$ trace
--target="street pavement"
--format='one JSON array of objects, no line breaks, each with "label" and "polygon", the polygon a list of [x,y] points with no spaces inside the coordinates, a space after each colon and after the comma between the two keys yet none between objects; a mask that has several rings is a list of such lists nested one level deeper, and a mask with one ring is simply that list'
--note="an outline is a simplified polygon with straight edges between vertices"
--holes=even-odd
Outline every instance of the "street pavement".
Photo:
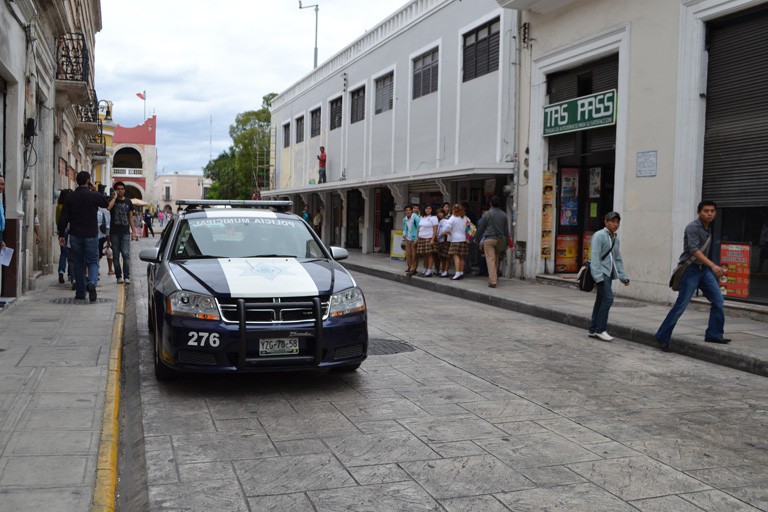
[{"label": "street pavement", "polygon": [[[588,330],[595,294],[578,291],[575,281],[551,277],[545,280],[529,279],[525,280],[500,278],[497,289],[487,287],[487,278],[478,276],[466,277],[458,281],[436,277],[425,278],[416,276],[408,277],[405,273],[405,262],[379,254],[363,254],[352,251],[348,259],[342,262],[348,269],[419,287],[423,289],[467,299],[577,327]],[[676,326],[670,346],[673,352],[768,377],[768,307],[751,307],[726,301],[725,336],[732,339],[731,344],[723,345],[704,342],[704,333],[708,320],[709,303],[703,298],[695,298]],[[622,296],[622,286],[614,285],[616,298],[609,317],[608,332],[615,337],[657,347],[654,335],[672,305],[633,300]]]},{"label": "street pavement", "polygon": [[[113,425],[103,425],[102,415],[114,402],[114,390],[108,391],[109,364],[114,355],[114,326],[120,323],[122,294],[127,288],[128,300],[138,300],[144,293],[143,288],[131,296],[133,286],[122,286],[106,275],[106,262],[102,262],[98,302],[73,302],[74,293],[67,285],[59,285],[56,275],[43,276],[36,280],[35,289],[0,310],[0,512],[39,511],[81,511],[94,509],[94,494],[98,502],[100,491],[96,491],[99,449],[104,449],[104,439]],[[426,480],[435,465],[453,476],[467,465],[478,467],[471,472],[479,479],[486,478],[487,471],[500,475],[507,470],[482,454],[507,452],[507,463],[514,467],[514,455],[507,444],[488,432],[479,436],[496,440],[468,444],[468,439],[476,437],[479,429],[492,427],[472,421],[458,427],[468,429],[466,439],[459,440],[454,434],[438,435],[434,442],[452,442],[440,451],[401,433],[404,425],[412,432],[422,430],[426,438],[447,419],[424,418],[423,412],[434,413],[443,406],[447,412],[463,400],[445,395],[440,382],[453,367],[418,351],[399,362],[410,367],[422,357],[434,364],[424,370],[424,377],[432,380],[427,397],[412,395],[407,402],[388,400],[389,389],[373,386],[367,391],[379,401],[368,404],[379,416],[354,425],[347,419],[356,415],[352,411],[322,418],[340,434],[379,435],[381,444],[367,455],[366,438],[344,437],[318,444],[313,440],[302,440],[314,424],[297,413],[314,412],[311,404],[303,403],[304,410],[296,410],[296,404],[288,404],[289,415],[271,414],[270,438],[278,443],[262,441],[255,443],[264,457],[281,454],[287,473],[272,464],[277,461],[238,463],[233,468],[254,475],[274,473],[271,477],[252,476],[247,484],[257,497],[247,503],[251,510],[261,510],[259,503],[269,504],[275,510],[305,510],[303,502],[309,494],[286,495],[284,486],[275,478],[291,476],[309,482],[316,478],[331,478],[339,488],[366,481],[375,487],[373,494],[364,494],[350,499],[373,499],[370,510],[439,510],[424,494],[424,484],[416,485],[409,479],[400,478],[402,471],[423,475]],[[572,288],[518,280],[500,279],[498,288],[489,289],[483,277],[471,277],[456,282],[438,278],[405,277],[403,262],[380,255],[364,255],[352,252],[344,264],[351,270],[384,278],[394,283],[407,283],[427,291],[449,296],[459,297],[585,329],[594,297]],[[726,313],[726,335],[735,340],[729,345],[711,345],[702,341],[707,312],[689,308],[676,328],[672,346],[675,352],[764,376],[768,374],[768,329],[762,320],[737,317],[730,311]],[[653,345],[652,334],[668,310],[668,305],[645,303],[618,297],[611,313],[608,330],[620,340]],[[764,486],[744,499],[754,506],[767,511],[766,501],[764,465],[753,480],[740,473],[753,471],[755,462],[768,463],[764,441],[756,457],[733,462],[729,477],[740,482],[751,481]],[[262,434],[254,434],[244,427],[249,421],[228,410],[210,411],[215,419],[205,420],[197,435],[205,442],[212,424],[219,431],[234,428],[245,428],[240,436],[262,439]],[[147,448],[150,475],[159,468],[151,464],[167,455],[174,456],[166,424],[159,422],[148,432],[162,435],[154,436]],[[583,468],[598,480],[615,471],[626,471],[628,475],[638,470],[631,464],[638,463],[641,471],[653,471],[655,462],[640,458],[625,466],[612,467],[612,463],[594,464],[578,450],[575,459],[592,466]],[[198,460],[199,449],[193,449],[194,434],[180,441],[187,451],[184,469],[191,475],[233,469],[222,468],[208,456]],[[537,478],[545,483],[560,484],[573,468],[547,470],[538,465],[524,476],[513,474],[521,489]],[[463,509],[460,495],[456,497],[450,486],[434,480],[435,492],[430,495],[453,500],[448,510],[477,510],[486,499],[472,500]],[[369,357],[362,370],[386,380],[393,377],[393,363],[382,364]],[[328,504],[316,510],[337,510],[333,490],[314,490],[315,502]],[[204,492],[216,487],[188,477],[184,487],[171,492]],[[521,494],[505,496],[507,505],[513,510],[536,510],[540,508],[513,507],[517,499],[535,504],[536,494],[533,490],[523,499]],[[137,257],[139,249],[157,241],[151,237],[132,246],[134,277],[144,269]],[[279,391],[274,400],[261,403],[260,407],[274,413],[283,411],[285,391]],[[321,390],[345,395],[348,391],[342,379],[317,384]],[[386,497],[394,490],[398,495],[414,497],[413,508],[403,507],[398,501],[388,508]],[[242,408],[254,386],[270,384],[256,379],[254,384],[238,391],[238,407]],[[539,353],[525,362],[525,372],[529,379],[534,379],[536,364],[543,362]],[[699,490],[701,484],[686,482],[679,490],[672,483],[668,493]],[[296,476],[294,468],[305,461],[319,472]],[[237,452],[241,446],[222,446],[210,437],[209,450],[227,449]],[[684,506],[651,508],[646,510],[697,510],[687,501]],[[188,425],[194,418],[178,409],[180,416],[173,421]],[[429,462],[439,455],[468,459]],[[672,444],[663,449],[678,450],[683,458],[686,447]],[[473,379],[472,372],[462,371],[454,379]],[[371,457],[370,465],[356,463],[357,457]],[[410,410],[412,403],[423,409],[412,415],[401,408]],[[103,476],[108,481],[117,477],[107,467]],[[486,511],[503,510],[495,499]],[[727,378],[721,372],[730,370],[724,368],[716,372],[719,383]],[[419,378],[419,370],[414,367],[408,369],[413,379]],[[175,467],[171,481],[185,477]],[[583,491],[588,504],[593,489],[584,487]],[[162,502],[162,489],[155,489],[154,499]],[[658,353],[661,361],[680,355]],[[396,396],[408,398],[408,391],[398,388]],[[765,415],[764,401],[755,414]],[[547,414],[540,420],[562,421]],[[276,381],[291,387],[290,380],[281,378]],[[626,496],[645,496],[643,492],[633,491]],[[409,455],[387,457],[387,451]],[[632,482],[632,490],[643,486],[642,482]],[[701,411],[702,422],[713,420]],[[612,499],[606,501],[605,510],[611,510]],[[403,415],[417,419],[395,421]],[[515,425],[539,429],[541,422],[535,425]],[[162,401],[163,406],[186,406]],[[398,409],[389,417],[382,411]],[[747,408],[755,406],[740,402],[738,406]],[[563,500],[574,499],[574,495],[563,495]],[[505,420],[492,422],[493,429]],[[487,415],[510,415],[496,411]],[[530,403],[521,403],[519,407],[531,407]],[[576,449],[572,446],[561,446],[564,450]],[[714,507],[701,507],[707,510],[722,510]],[[638,376],[631,374],[628,385]],[[157,385],[152,381],[153,392],[157,393]],[[726,475],[718,473],[718,478],[727,480]],[[739,394],[731,389],[729,398]],[[472,394],[479,391],[466,385]],[[144,312],[137,306],[137,313],[140,317]],[[480,409],[472,413],[484,417]],[[279,494],[275,500],[264,497]],[[503,357],[498,364],[509,364]],[[620,449],[613,444],[604,448]],[[285,432],[283,439],[275,432]],[[750,438],[753,446],[761,444]],[[696,464],[699,470],[706,465]],[[565,429],[577,428],[569,424]],[[480,446],[482,453],[474,453]]]}]

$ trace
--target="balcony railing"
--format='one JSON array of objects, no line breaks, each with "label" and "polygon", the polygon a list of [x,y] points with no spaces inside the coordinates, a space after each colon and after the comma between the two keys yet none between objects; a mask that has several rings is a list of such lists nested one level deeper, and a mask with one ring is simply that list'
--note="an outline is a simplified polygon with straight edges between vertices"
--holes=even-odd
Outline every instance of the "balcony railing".
[{"label": "balcony railing", "polygon": [[84,35],[80,33],[70,33],[59,37],[57,43],[57,67],[56,80],[75,81],[90,83],[90,64],[89,53],[86,44]]},{"label": "balcony railing", "polygon": [[112,167],[112,176],[143,176],[143,168],[124,168]]}]

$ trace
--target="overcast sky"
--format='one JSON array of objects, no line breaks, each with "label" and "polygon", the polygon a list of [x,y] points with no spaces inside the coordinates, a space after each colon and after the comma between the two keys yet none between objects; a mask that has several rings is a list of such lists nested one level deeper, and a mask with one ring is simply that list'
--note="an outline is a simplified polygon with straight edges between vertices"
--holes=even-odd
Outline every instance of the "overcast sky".
[{"label": "overcast sky", "polygon": [[[125,128],[140,125],[144,120],[144,103],[135,93],[146,91],[146,116],[157,115],[158,172],[199,171],[213,158],[232,144],[227,131],[238,113],[260,109],[263,96],[271,92],[279,93],[309,73],[314,66],[315,8],[299,9],[298,0],[103,0],[101,4],[103,29],[96,36],[95,81],[97,98],[114,102],[113,120]],[[405,4],[408,0],[306,0],[303,5],[319,4],[318,41],[318,66]]]}]

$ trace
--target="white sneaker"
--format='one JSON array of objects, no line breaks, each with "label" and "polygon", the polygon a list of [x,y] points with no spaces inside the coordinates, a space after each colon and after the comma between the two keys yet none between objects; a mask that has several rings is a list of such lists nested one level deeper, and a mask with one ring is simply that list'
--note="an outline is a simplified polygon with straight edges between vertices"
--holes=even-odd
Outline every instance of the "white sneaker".
[{"label": "white sneaker", "polygon": [[598,334],[593,332],[588,332],[588,337],[593,338],[597,338],[598,336]]},{"label": "white sneaker", "polygon": [[607,331],[602,331],[604,332],[596,333],[596,337],[603,341],[612,341],[614,338],[607,333]]},{"label": "white sneaker", "polygon": [[117,283],[120,284],[124,283],[124,279],[121,277],[122,278],[117,278]]},{"label": "white sneaker", "polygon": [[130,279],[126,277],[124,280],[125,285],[126,284],[130,284]]}]

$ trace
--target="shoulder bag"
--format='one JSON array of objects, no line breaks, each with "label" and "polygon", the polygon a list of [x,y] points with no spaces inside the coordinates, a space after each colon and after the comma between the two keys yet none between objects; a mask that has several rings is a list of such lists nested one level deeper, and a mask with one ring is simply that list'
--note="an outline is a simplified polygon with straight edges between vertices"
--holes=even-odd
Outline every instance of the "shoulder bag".
[{"label": "shoulder bag", "polygon": [[[591,273],[590,267],[591,261],[587,259],[583,264],[577,275],[578,289],[585,292],[590,292],[594,289],[595,283],[594,279]],[[604,260],[611,252],[615,244],[616,239],[615,236],[608,251],[603,254],[599,261]]]},{"label": "shoulder bag", "polygon": [[[687,269],[693,262],[695,260],[695,256],[691,256],[687,261],[678,264],[678,265],[670,277],[669,286],[673,291],[679,291],[679,288],[682,276]],[[711,241],[712,235],[711,232],[702,247],[696,251],[706,251]]]}]

